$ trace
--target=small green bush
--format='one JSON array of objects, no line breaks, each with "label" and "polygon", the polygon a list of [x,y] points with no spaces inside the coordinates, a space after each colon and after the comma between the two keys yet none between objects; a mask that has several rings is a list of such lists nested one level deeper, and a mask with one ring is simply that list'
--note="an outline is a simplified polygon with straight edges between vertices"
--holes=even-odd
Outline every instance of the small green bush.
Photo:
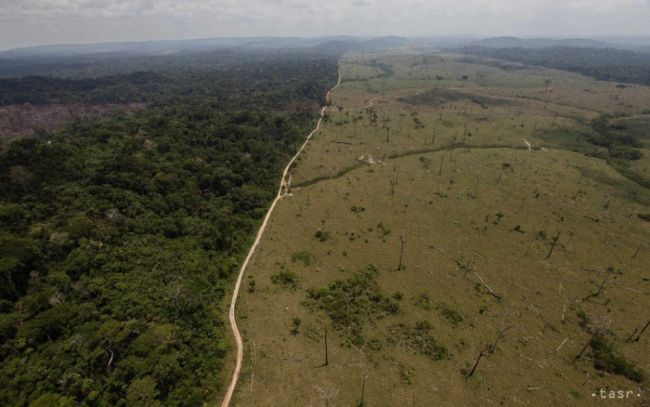
[{"label": "small green bush", "polygon": [[295,289],[299,286],[299,280],[297,274],[293,272],[289,271],[282,271],[278,273],[271,276],[271,280],[273,284],[280,285],[290,288]]},{"label": "small green bush", "polygon": [[462,315],[456,310],[444,303],[442,303],[437,306],[439,313],[453,325],[456,326],[461,323],[464,319]]},{"label": "small green bush", "polygon": [[390,235],[391,231],[390,227],[386,226],[381,222],[377,225],[377,228],[381,233],[384,236]]},{"label": "small green bush", "polygon": [[637,368],[615,351],[614,345],[610,342],[601,334],[597,334],[592,337],[590,344],[593,352],[593,359],[594,367],[599,370],[624,376],[628,379],[639,383],[643,382],[645,378],[643,371]]},{"label": "small green bush", "polygon": [[449,352],[446,347],[438,343],[435,338],[431,335],[432,326],[430,322],[422,320],[418,322],[412,327],[405,324],[401,323],[390,328],[391,337],[389,337],[389,341],[407,346],[426,356],[435,361],[444,359],[449,356]]},{"label": "small green bush", "polygon": [[294,263],[299,262],[303,264],[305,266],[309,266],[314,263],[315,263],[315,256],[310,252],[306,250],[302,250],[304,251],[294,252],[292,255],[292,260]]},{"label": "small green bush", "polygon": [[369,265],[365,270],[345,280],[337,280],[324,288],[307,290],[308,294],[307,300],[304,304],[313,309],[321,311],[330,318],[333,326],[345,342],[360,346],[366,342],[363,333],[364,325],[373,321],[398,312],[399,308],[397,303],[382,294],[376,281],[378,271],[373,265]]},{"label": "small green bush", "polygon": [[324,242],[331,238],[329,232],[318,229],[315,233],[315,239],[316,237],[319,241]]},{"label": "small green bush", "polygon": [[431,308],[431,301],[429,297],[428,293],[424,292],[414,298],[414,305],[424,310],[430,310]]}]

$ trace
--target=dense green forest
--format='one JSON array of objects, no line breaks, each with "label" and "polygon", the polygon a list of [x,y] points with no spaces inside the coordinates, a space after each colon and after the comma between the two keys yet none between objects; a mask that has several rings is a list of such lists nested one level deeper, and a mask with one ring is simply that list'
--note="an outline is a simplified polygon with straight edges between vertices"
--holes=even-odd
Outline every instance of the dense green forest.
[{"label": "dense green forest", "polygon": [[2,80],[1,103],[100,102],[146,101],[149,107],[132,115],[76,121],[59,132],[13,142],[0,152],[0,360],[0,405],[13,406],[111,406],[200,405],[218,392],[227,373],[222,370],[230,334],[225,323],[224,297],[255,230],[273,196],[282,166],[311,128],[327,88],[336,83],[336,57],[286,53],[278,56],[239,55],[236,62],[210,70],[203,65],[193,70],[190,62],[167,70],[141,71],[117,76],[64,80],[45,77]]},{"label": "dense green forest", "polygon": [[[101,104],[118,103],[152,102],[171,103],[179,97],[209,98],[251,106],[255,105],[257,96],[263,96],[276,105],[305,97],[311,99],[318,98],[322,89],[313,81],[287,74],[295,69],[311,70],[315,77],[319,75],[331,75],[331,67],[320,63],[325,59],[330,60],[334,58],[325,55],[293,52],[263,53],[247,53],[227,51],[217,51],[206,54],[182,54],[175,57],[151,57],[147,59],[143,57],[122,58],[115,61],[107,61],[100,57],[92,68],[84,67],[78,76],[73,76],[66,70],[66,77],[50,76],[48,68],[36,75],[6,78],[0,78],[0,105],[24,104],[77,103]],[[85,76],[89,71],[100,76]]]},{"label": "dense green forest", "polygon": [[457,51],[464,54],[497,59],[529,65],[541,66],[575,72],[601,80],[643,84],[650,85],[650,54],[637,53],[630,51],[608,48],[549,47],[545,48],[494,48],[471,46]]}]

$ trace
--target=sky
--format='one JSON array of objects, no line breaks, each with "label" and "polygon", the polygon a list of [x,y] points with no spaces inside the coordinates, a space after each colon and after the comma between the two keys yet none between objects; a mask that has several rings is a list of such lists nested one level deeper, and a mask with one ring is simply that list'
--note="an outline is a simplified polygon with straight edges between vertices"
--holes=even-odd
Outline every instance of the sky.
[{"label": "sky", "polygon": [[463,35],[493,36],[506,35],[572,37],[627,36],[650,36],[650,0],[52,0],[0,0],[0,49],[56,43],[73,43],[238,36],[291,36],[354,35],[371,36],[382,35],[427,36]]}]

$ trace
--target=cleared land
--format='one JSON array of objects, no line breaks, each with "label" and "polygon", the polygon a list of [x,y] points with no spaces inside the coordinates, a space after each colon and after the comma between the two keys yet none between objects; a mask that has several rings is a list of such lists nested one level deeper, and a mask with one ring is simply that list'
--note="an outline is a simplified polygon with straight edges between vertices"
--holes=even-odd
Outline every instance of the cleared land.
[{"label": "cleared land", "polygon": [[[648,320],[649,288],[650,194],[648,189],[650,145],[650,88],[638,85],[620,86],[561,71],[495,64],[487,60],[464,62],[455,55],[412,55],[403,53],[350,55],[340,62],[343,83],[335,92],[324,129],[316,134],[292,171],[293,195],[279,202],[247,275],[237,311],[245,346],[244,367],[232,404],[246,406],[312,405],[347,406],[364,403],[374,406],[424,405],[592,405],[596,389],[634,390],[630,403],[641,403],[650,368],[650,332],[634,337]],[[324,366],[326,334],[329,362]]]}]

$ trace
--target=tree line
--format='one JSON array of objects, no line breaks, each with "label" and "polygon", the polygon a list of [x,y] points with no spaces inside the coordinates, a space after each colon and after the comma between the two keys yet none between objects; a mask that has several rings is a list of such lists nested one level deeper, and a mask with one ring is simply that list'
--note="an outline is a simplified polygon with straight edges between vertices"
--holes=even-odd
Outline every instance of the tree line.
[{"label": "tree line", "polygon": [[273,59],[248,55],[247,60],[225,68],[131,73],[120,79],[105,77],[59,81],[51,78],[27,79],[12,94],[31,100],[57,101],[58,93],[83,100],[89,96],[85,86],[96,86],[108,95],[120,95],[120,86],[135,87],[142,98],[150,102],[148,109],[117,117],[78,120],[56,133],[15,141],[0,152],[0,370],[0,405],[22,405],[200,406],[218,391],[228,373],[222,369],[229,346],[224,303],[233,276],[272,197],[283,166],[312,126],[326,90],[337,80],[336,57],[297,55]]}]

